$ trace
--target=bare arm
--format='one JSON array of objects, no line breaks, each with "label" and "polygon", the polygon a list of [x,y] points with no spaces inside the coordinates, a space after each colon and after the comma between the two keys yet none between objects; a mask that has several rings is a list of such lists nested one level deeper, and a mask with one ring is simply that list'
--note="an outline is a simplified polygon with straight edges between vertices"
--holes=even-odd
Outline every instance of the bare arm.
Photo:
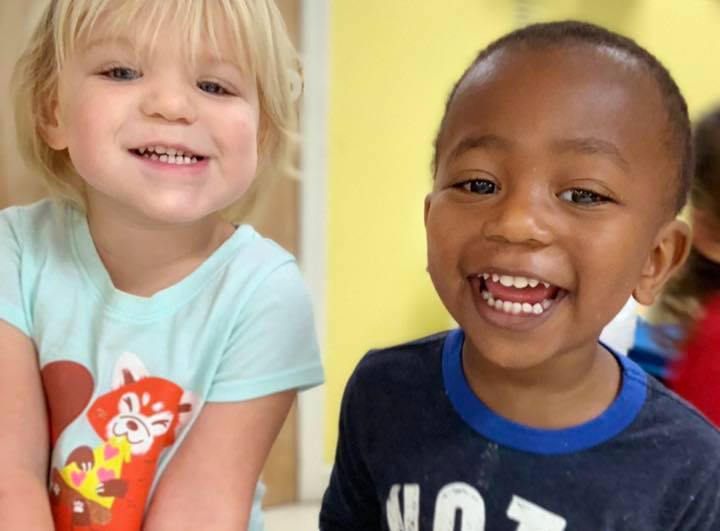
[{"label": "bare arm", "polygon": [[35,347],[30,339],[8,323],[0,320],[0,424],[0,453],[3,457],[4,470],[0,477],[0,529],[21,529],[25,531],[53,531],[53,526],[46,486],[49,454],[49,441],[47,417],[44,395]]},{"label": "bare arm", "polygon": [[235,531],[247,529],[252,502],[257,481],[266,458],[296,395],[294,390],[242,402],[207,404],[168,466],[155,494],[147,515],[143,531]]}]

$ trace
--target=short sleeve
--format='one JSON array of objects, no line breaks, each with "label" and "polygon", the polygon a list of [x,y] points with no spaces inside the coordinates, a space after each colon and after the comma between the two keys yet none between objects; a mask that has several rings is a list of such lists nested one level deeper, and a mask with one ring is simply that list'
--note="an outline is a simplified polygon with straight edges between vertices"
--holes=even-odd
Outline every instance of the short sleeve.
[{"label": "short sleeve", "polygon": [[329,484],[323,497],[319,520],[321,531],[334,531],[361,530],[374,531],[381,528],[382,513],[378,501],[374,484],[363,455],[363,444],[368,438],[362,434],[366,427],[363,403],[373,398],[363,397],[359,383],[357,368],[346,387],[341,406],[338,440],[334,464]]},{"label": "short sleeve", "polygon": [[311,301],[295,261],[287,261],[263,277],[244,305],[219,365],[207,401],[214,402],[240,401],[259,397],[290,389],[303,389],[321,384],[324,378],[315,329]]},{"label": "short sleeve", "polygon": [[11,210],[0,211],[0,320],[6,321],[30,337],[30,327],[23,308],[22,286],[21,279],[21,264],[22,258],[21,247],[17,230],[10,222]]},{"label": "short sleeve", "polygon": [[720,467],[714,466],[707,478],[701,486],[695,493],[687,495],[688,505],[681,521],[674,529],[678,531],[715,531],[720,528]]}]

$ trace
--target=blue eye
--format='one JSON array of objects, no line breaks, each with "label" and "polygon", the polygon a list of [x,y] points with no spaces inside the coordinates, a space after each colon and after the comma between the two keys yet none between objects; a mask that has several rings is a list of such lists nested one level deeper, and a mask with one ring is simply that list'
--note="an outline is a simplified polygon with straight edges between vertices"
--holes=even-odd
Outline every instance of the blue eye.
[{"label": "blue eye", "polygon": [[129,81],[134,80],[140,77],[140,73],[132,68],[122,67],[114,67],[102,72],[102,75],[114,80],[123,81]]},{"label": "blue eye", "polygon": [[591,205],[609,202],[609,198],[600,194],[585,189],[577,188],[571,188],[561,193],[559,197],[564,200],[573,203],[585,205]]},{"label": "blue eye", "polygon": [[201,81],[197,83],[198,88],[207,93],[217,95],[231,95],[231,93],[223,87],[217,82],[205,81]]},{"label": "blue eye", "polygon": [[454,184],[453,187],[475,194],[492,194],[496,192],[497,188],[495,183],[486,179],[473,179]]}]

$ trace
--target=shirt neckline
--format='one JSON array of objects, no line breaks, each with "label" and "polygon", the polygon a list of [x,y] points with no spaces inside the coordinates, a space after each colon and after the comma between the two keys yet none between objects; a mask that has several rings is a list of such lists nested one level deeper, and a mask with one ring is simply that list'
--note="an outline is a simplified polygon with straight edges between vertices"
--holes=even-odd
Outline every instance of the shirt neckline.
[{"label": "shirt neckline", "polygon": [[606,410],[596,418],[574,427],[554,430],[540,429],[519,424],[494,413],[473,393],[465,377],[462,367],[462,348],[465,336],[461,328],[450,332],[445,339],[442,356],[442,366],[445,389],[454,409],[471,428],[485,437],[501,445],[525,452],[546,455],[554,455],[578,452],[601,444],[617,436],[633,422],[641,410],[647,396],[647,376],[639,366],[625,356],[621,356],[608,348],[620,365],[622,373],[622,384],[618,395]]},{"label": "shirt neckline", "polygon": [[104,302],[106,311],[133,320],[145,320],[167,312],[185,303],[206,286],[209,279],[221,270],[235,255],[237,251],[255,232],[249,225],[242,225],[195,270],[177,283],[149,297],[138,296],[116,289],[107,271],[98,254],[84,213],[71,206],[67,206],[74,256],[81,269],[101,300]]}]

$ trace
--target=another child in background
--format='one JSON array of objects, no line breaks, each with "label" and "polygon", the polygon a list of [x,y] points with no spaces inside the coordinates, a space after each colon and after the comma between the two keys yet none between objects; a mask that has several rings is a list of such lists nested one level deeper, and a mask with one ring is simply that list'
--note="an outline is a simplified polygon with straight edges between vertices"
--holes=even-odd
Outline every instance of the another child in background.
[{"label": "another child in background", "polygon": [[720,426],[720,108],[700,118],[694,132],[695,172],[690,198],[690,219],[693,229],[692,249],[685,265],[669,282],[650,311],[648,320],[638,320],[635,344],[629,355],[651,373],[664,379],[676,391],[695,405]]},{"label": "another child in background", "polygon": [[689,246],[689,229],[676,215],[684,204],[691,175],[690,132],[685,101],[666,69],[635,42],[596,26],[574,22],[532,25],[504,36],[481,52],[457,83],[448,101],[436,142],[433,189],[425,203],[429,272],[439,296],[461,328],[366,355],[349,381],[343,400],[335,465],[319,518],[321,530],[483,530],[602,531],[715,530],[720,528],[720,434],[709,423],[630,360],[605,349],[597,340],[602,329],[632,295],[641,303],[650,305],[668,277],[682,264]]},{"label": "another child in background", "polygon": [[177,1],[54,0],[49,3],[17,68],[15,78],[18,135],[28,162],[46,181],[55,199],[0,212],[0,416],[3,426],[0,448],[5,462],[0,489],[0,529],[213,530],[263,529],[258,506],[263,490],[255,487],[263,464],[299,388],[320,384],[323,377],[313,326],[310,301],[293,257],[246,225],[236,226],[232,213],[266,184],[268,178],[291,166],[297,109],[291,94],[290,68],[296,68],[296,56],[273,0]]}]

